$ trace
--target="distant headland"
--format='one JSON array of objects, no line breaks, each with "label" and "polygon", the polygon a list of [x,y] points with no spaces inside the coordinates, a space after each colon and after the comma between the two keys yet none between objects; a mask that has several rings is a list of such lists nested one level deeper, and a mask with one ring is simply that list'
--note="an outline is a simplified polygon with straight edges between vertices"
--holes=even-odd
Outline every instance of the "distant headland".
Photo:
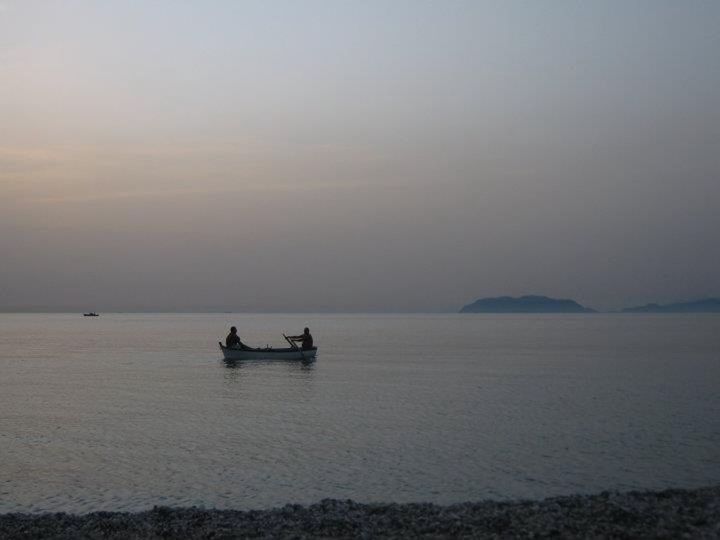
[{"label": "distant headland", "polygon": [[556,299],[543,296],[531,295],[516,297],[503,296],[501,297],[483,298],[479,299],[474,302],[463,307],[459,313],[594,313],[595,310],[583,306],[571,299]]},{"label": "distant headland", "polygon": [[630,307],[622,310],[623,313],[720,313],[720,298],[708,298],[699,300],[661,305],[656,303],[652,303],[641,306]]}]

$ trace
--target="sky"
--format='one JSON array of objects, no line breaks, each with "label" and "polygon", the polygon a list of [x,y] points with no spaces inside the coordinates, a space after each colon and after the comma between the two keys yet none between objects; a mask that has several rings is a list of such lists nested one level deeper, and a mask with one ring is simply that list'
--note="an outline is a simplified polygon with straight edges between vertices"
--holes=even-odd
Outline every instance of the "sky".
[{"label": "sky", "polygon": [[530,294],[570,298],[599,310],[720,295],[720,3],[715,0],[498,1],[192,1],[168,0],[121,2],[0,0],[0,310],[433,312],[454,311],[479,297]]}]

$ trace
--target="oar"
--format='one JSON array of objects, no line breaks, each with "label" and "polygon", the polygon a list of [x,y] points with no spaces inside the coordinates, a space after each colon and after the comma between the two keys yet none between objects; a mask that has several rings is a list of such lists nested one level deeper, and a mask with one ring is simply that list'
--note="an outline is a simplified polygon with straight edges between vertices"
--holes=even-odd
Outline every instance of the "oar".
[{"label": "oar", "polygon": [[297,345],[289,338],[283,333],[283,336],[290,344],[292,348],[299,351],[302,359],[305,360],[304,355],[301,349],[297,347]]}]

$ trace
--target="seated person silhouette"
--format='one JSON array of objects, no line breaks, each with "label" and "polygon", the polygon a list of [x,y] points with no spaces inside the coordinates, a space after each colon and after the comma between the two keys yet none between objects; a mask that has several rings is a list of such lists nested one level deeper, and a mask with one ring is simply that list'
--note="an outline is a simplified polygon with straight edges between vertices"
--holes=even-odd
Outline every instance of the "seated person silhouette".
[{"label": "seated person silhouette", "polygon": [[237,328],[234,326],[232,326],[228,335],[225,341],[226,347],[231,348],[245,348],[237,334]]}]

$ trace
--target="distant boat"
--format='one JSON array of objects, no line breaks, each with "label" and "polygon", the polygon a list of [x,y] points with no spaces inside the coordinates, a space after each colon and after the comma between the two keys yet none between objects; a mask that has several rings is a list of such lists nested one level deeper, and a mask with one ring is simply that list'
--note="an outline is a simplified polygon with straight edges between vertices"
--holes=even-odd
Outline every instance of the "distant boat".
[{"label": "distant boat", "polygon": [[84,313],[83,316],[86,317],[95,317],[99,316],[99,314],[94,312],[90,312],[88,313]]},{"label": "distant boat", "polygon": [[253,359],[278,360],[304,360],[315,359],[317,352],[317,346],[311,349],[303,350],[299,348],[269,348],[227,347],[219,342],[219,345],[225,360],[249,360]]}]

